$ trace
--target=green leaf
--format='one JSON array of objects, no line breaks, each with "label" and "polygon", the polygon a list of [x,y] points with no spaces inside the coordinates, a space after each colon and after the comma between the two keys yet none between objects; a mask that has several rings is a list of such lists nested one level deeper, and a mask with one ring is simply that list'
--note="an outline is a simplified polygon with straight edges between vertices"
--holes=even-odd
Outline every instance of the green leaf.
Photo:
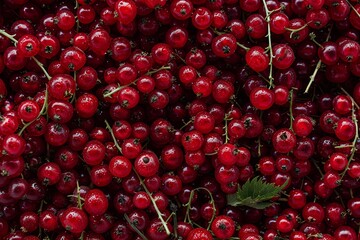
[{"label": "green leaf", "polygon": [[281,186],[277,186],[274,184],[265,182],[258,177],[253,178],[244,183],[241,187],[239,186],[237,193],[227,195],[227,203],[232,206],[245,206],[254,208],[259,209],[264,209],[274,203],[270,200],[279,195],[283,188],[287,185],[288,181],[287,181]]}]

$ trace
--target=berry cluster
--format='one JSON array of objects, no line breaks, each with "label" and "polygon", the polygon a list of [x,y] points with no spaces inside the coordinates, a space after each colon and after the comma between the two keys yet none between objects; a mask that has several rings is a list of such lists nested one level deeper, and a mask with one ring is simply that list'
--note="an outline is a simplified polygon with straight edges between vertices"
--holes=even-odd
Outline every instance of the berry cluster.
[{"label": "berry cluster", "polygon": [[360,114],[360,4],[355,0],[68,0],[1,0],[0,8],[0,238],[6,240],[73,240],[131,239],[156,240],[176,239],[197,240],[226,239],[251,240],[360,240],[360,145],[358,121]]}]

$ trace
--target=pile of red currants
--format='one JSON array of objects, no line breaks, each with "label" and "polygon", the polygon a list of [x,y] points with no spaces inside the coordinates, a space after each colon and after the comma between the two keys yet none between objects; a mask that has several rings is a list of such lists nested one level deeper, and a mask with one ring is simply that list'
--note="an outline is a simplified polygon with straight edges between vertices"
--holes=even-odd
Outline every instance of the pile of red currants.
[{"label": "pile of red currants", "polygon": [[0,239],[9,240],[171,240],[204,240],[219,239],[242,240],[360,240],[360,145],[359,132],[360,106],[360,4],[355,0],[1,0],[0,5]]}]

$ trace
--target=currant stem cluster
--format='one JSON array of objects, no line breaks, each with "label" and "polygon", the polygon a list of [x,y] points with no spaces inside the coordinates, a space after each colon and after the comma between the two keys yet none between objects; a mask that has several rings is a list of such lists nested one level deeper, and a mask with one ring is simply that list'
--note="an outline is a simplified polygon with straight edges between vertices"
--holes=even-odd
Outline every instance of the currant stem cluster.
[{"label": "currant stem cluster", "polygon": [[[25,129],[29,126],[41,116],[47,114],[48,96],[48,92],[46,87],[45,90],[45,97],[43,105],[38,115],[33,121],[26,123],[18,133],[18,135],[20,135],[21,136]],[[52,78],[44,67],[42,63],[35,57],[31,57],[31,58],[40,68],[43,72],[49,81]],[[6,37],[11,40],[14,43],[15,47],[18,42],[14,37],[14,35],[11,35],[4,30],[0,29],[0,34]]]},{"label": "currant stem cluster", "polygon": [[273,64],[272,64],[274,56],[273,54],[272,45],[271,31],[270,24],[270,16],[272,12],[273,11],[269,11],[265,0],[262,0],[263,2],[264,7],[266,16],[265,19],[267,23],[267,28],[268,34],[267,32],[268,43],[269,57],[270,55],[269,65],[270,69],[269,76],[269,87],[272,88],[273,86],[273,79],[274,81],[273,74]]},{"label": "currant stem cluster", "polygon": [[341,178],[342,179],[345,175],[351,163],[354,159],[355,154],[357,150],[356,145],[356,144],[359,139],[359,130],[358,121],[356,115],[356,109],[359,110],[359,106],[357,105],[355,101],[349,93],[343,88],[340,89],[351,99],[352,105],[352,119],[355,125],[355,135],[354,139],[352,143],[351,153],[344,171],[340,174]]},{"label": "currant stem cluster", "polygon": [[293,123],[294,119],[293,114],[293,96],[294,92],[293,94],[294,89],[292,88],[289,92],[289,101],[290,101],[289,105],[290,121],[290,125],[289,129],[292,130],[293,130]]},{"label": "currant stem cluster", "polygon": [[[147,188],[139,174],[137,172],[135,168],[133,166],[133,170],[140,182],[140,184],[148,195],[157,214],[159,219],[161,222],[165,230],[167,235],[170,235],[171,233],[171,232],[168,227],[166,222],[162,216],[162,215],[158,207],[157,206],[155,199],[153,198],[151,193]],[[117,141],[111,127],[110,127],[109,123],[105,120],[106,127],[110,133],[114,143],[118,150],[121,152],[121,148],[117,142]]]},{"label": "currant stem cluster", "polygon": [[[250,50],[251,49],[242,44],[238,42],[236,42],[237,46],[241,48],[246,51]],[[225,32],[221,32],[215,29],[212,29],[215,34],[220,35],[225,34]]]},{"label": "currant stem cluster", "polygon": [[225,116],[224,120],[225,124],[224,122],[224,128],[225,134],[224,132],[225,139],[225,143],[229,143],[228,142],[230,139],[228,135],[228,121],[233,120],[227,116]]},{"label": "currant stem cluster", "polygon": [[39,117],[46,114],[47,112],[48,100],[49,96],[48,98],[48,92],[46,88],[45,91],[45,95],[44,102],[40,111],[37,117],[33,120],[25,124],[24,125],[18,133],[19,136],[21,136],[25,129],[38,119]]},{"label": "currant stem cluster", "polygon": [[[312,75],[310,76],[310,80],[304,92],[304,93],[308,93],[309,90],[311,86],[315,80],[315,78],[317,74],[321,67],[322,62],[323,61],[319,60]],[[310,39],[320,47],[322,47],[322,45],[320,44],[315,40],[316,36],[314,33],[310,33]],[[327,36],[326,39],[327,42],[330,38],[331,33],[332,29],[332,25],[331,25]]]},{"label": "currant stem cluster", "polygon": [[148,239],[136,226],[132,221],[131,223],[131,221],[127,214],[125,212],[124,217],[125,219],[129,224],[134,231],[144,240],[148,240]]},{"label": "currant stem cluster", "polygon": [[207,192],[209,194],[210,198],[210,204],[212,204],[213,210],[212,216],[209,222],[208,223],[207,230],[209,230],[212,222],[213,222],[214,219],[216,214],[216,206],[211,192],[206,188],[202,187],[199,187],[194,189],[190,192],[189,201],[185,204],[186,208],[186,212],[184,220],[184,222],[189,222],[187,223],[198,225],[195,223],[191,222],[191,220],[189,214],[191,206],[191,203],[193,199],[194,195],[196,191],[203,190]]},{"label": "currant stem cluster", "polygon": [[[132,82],[128,84],[120,86],[119,84],[118,87],[110,92],[103,94],[103,97],[109,97],[115,93],[126,87],[130,86],[136,83],[139,79],[139,78],[136,79]],[[170,69],[170,66],[163,66],[159,68],[148,72],[144,75],[147,75],[151,76],[153,74],[162,70]]]}]

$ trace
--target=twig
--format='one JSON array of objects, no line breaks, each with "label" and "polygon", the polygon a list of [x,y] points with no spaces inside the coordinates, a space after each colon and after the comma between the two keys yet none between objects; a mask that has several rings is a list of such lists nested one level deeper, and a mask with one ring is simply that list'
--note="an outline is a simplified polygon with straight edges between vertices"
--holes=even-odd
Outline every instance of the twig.
[{"label": "twig", "polygon": [[134,231],[144,240],[148,240],[148,238],[133,224],[125,212],[124,217],[125,219],[129,224]]},{"label": "twig", "polygon": [[[115,93],[119,91],[125,87],[130,86],[134,84],[138,81],[139,78],[136,79],[132,82],[128,84],[121,86],[120,85],[115,89],[111,91],[104,94],[103,95],[104,99],[105,97],[109,97]],[[170,69],[170,66],[163,66],[158,69],[153,70],[146,73],[145,75],[151,75],[161,70],[168,69]]]},{"label": "twig", "polygon": [[273,64],[272,64],[274,56],[273,54],[272,45],[271,33],[270,22],[270,16],[272,12],[270,12],[267,6],[266,1],[267,0],[262,0],[264,7],[266,16],[265,19],[267,23],[267,28],[268,34],[267,32],[268,43],[268,47],[270,59],[269,64],[270,68],[269,77],[269,88],[272,88],[273,86],[273,81],[274,79],[272,75],[273,75]]},{"label": "twig", "polygon": [[357,119],[355,111],[355,106],[358,110],[359,108],[354,99],[349,95],[345,89],[341,88],[342,91],[347,95],[348,95],[352,102],[352,119],[355,125],[355,135],[354,139],[352,143],[352,147],[350,157],[349,157],[347,165],[344,171],[340,174],[342,180],[345,175],[351,163],[354,159],[354,156],[356,152],[356,144],[359,138],[359,128]]},{"label": "twig", "polygon": [[[309,90],[314,81],[316,76],[318,72],[321,67],[321,60],[319,60],[312,75],[310,76],[310,80],[304,92],[304,93],[308,93]],[[322,47],[321,44],[316,41],[315,38],[316,37],[314,33],[310,33],[310,37],[313,42]],[[330,37],[333,25],[331,25],[329,29],[329,31],[325,41],[328,41]]]}]

